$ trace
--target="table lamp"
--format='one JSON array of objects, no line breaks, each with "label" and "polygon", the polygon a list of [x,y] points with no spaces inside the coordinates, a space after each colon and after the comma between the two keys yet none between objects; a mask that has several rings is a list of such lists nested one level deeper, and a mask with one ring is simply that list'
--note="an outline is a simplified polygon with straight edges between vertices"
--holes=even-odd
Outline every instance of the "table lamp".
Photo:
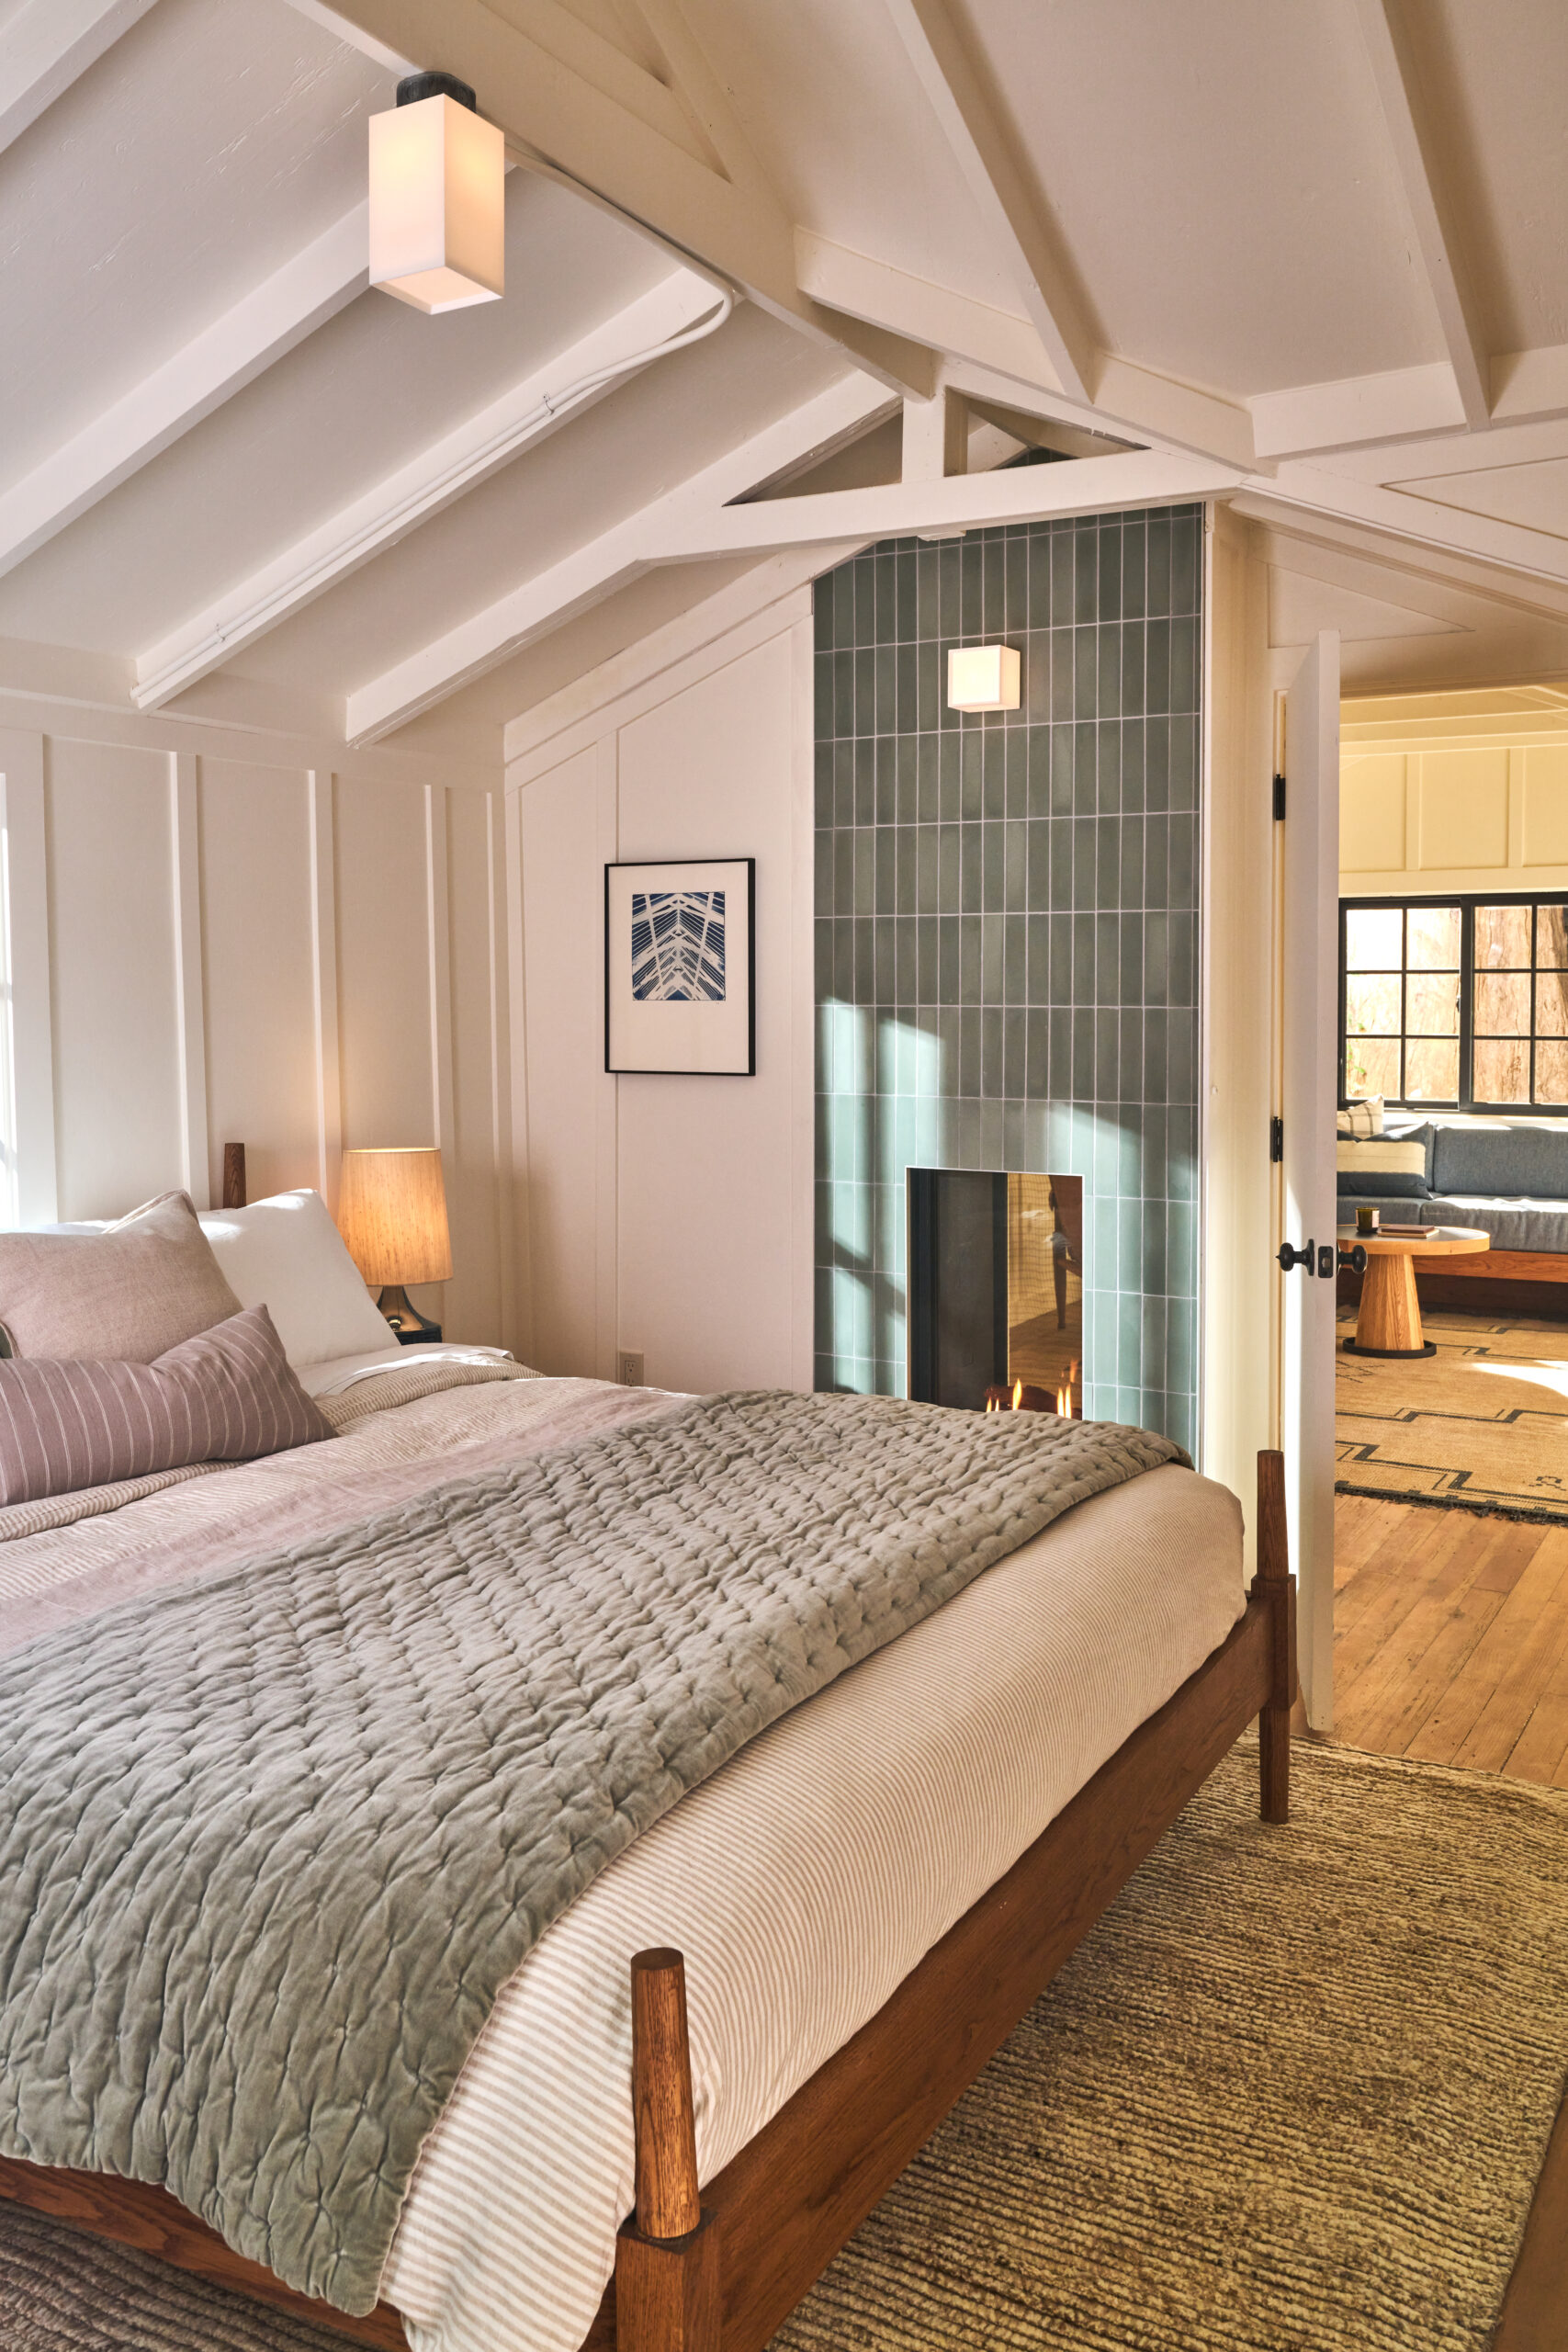
[{"label": "table lamp", "polygon": [[337,1222],[348,1250],[368,1287],[379,1289],[378,1305],[400,1343],[441,1339],[441,1327],[422,1317],[407,1299],[405,1283],[446,1281],[453,1272],[440,1152],[436,1148],[353,1148],[343,1152]]}]

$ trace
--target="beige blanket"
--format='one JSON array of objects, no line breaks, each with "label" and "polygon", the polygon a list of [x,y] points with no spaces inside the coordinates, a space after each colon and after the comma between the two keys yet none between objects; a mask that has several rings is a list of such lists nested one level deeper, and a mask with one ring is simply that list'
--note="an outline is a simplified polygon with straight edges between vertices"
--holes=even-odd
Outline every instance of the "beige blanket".
[{"label": "beige blanket", "polygon": [[661,1390],[622,1388],[595,1381],[540,1378],[519,1366],[448,1366],[400,1365],[319,1402],[341,1431],[336,1440],[183,1479],[177,1473],[60,1501],[92,1506],[69,1522],[0,1539],[0,1655],[8,1654],[42,1634],[166,1582],[185,1581],[345,1526],[449,1480],[663,1411],[674,1401]]}]

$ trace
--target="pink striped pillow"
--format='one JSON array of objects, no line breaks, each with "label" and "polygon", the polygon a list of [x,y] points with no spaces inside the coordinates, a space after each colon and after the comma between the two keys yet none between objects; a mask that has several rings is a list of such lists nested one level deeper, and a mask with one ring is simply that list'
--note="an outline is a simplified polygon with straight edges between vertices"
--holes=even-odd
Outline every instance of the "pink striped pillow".
[{"label": "pink striped pillow", "polygon": [[333,1426],[299,1384],[265,1305],[243,1311],[175,1345],[152,1363],[28,1357],[0,1361],[0,1504],[8,1506],[195,1463],[247,1460],[333,1436]]}]

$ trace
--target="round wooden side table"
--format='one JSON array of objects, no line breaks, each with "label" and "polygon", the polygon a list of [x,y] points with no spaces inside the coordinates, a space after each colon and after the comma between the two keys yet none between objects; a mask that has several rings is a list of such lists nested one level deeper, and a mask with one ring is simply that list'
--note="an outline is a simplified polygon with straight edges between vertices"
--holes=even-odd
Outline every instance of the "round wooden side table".
[{"label": "round wooden side table", "polygon": [[1420,1234],[1361,1233],[1352,1227],[1339,1229],[1339,1241],[1348,1250],[1359,1245],[1368,1252],[1355,1336],[1341,1343],[1347,1351],[1381,1357],[1412,1357],[1436,1354],[1436,1343],[1424,1342],[1413,1259],[1457,1256],[1486,1251],[1491,1238],[1483,1230],[1465,1228],[1431,1228]]}]

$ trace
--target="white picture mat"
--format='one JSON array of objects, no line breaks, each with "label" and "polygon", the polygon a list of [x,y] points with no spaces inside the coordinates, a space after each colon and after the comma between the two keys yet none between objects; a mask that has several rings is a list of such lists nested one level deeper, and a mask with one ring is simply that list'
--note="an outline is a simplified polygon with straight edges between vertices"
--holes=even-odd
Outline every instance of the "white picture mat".
[{"label": "white picture mat", "polygon": [[[607,927],[606,975],[608,993],[607,1068],[613,1071],[704,1074],[749,1074],[751,1065],[751,1005],[750,864],[746,858],[613,865],[607,868],[606,916]],[[725,997],[720,1002],[637,1001],[631,992],[632,899],[635,891],[725,891]]]}]

